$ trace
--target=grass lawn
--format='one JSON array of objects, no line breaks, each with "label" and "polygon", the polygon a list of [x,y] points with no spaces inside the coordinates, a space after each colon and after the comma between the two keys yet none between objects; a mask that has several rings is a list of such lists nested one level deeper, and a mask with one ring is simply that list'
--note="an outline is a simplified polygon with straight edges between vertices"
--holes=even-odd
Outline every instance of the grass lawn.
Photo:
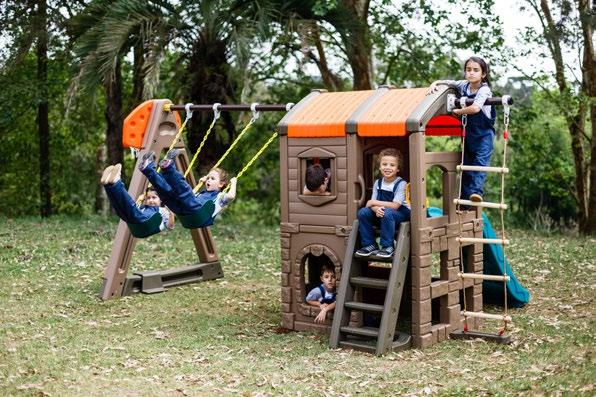
[{"label": "grass lawn", "polygon": [[[328,337],[316,334],[281,331],[280,270],[278,228],[220,222],[213,230],[225,275],[224,279],[174,288],[162,294],[142,295],[104,302],[98,299],[105,264],[109,257],[116,226],[115,218],[55,218],[47,220],[0,218],[0,394],[43,396],[146,396],[243,395],[247,396],[286,395],[318,396],[339,395],[590,395],[596,394],[595,311],[596,239],[547,236],[525,230],[514,230],[509,235],[513,243],[508,252],[514,271],[522,284],[531,290],[532,302],[525,308],[512,310],[514,343],[505,346],[481,341],[447,341],[424,350],[410,350],[378,357],[358,352],[328,349]],[[174,232],[142,240],[134,251],[132,269],[170,268],[197,262],[189,233],[178,226]],[[498,326],[487,320],[485,330],[493,333]]]}]

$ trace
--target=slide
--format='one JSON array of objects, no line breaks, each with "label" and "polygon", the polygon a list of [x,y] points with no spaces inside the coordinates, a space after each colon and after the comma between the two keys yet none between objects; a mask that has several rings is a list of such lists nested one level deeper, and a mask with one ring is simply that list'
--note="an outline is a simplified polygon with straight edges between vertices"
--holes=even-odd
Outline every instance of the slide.
[{"label": "slide", "polygon": [[[529,291],[520,284],[513,272],[508,261],[506,263],[506,272],[510,279],[507,284],[507,298],[509,307],[522,307],[528,303],[530,299]],[[484,274],[495,275],[502,275],[503,251],[501,245],[489,244],[484,244],[483,264]],[[498,281],[491,281],[485,280],[483,283],[483,297],[484,303],[499,305],[503,305],[503,283]],[[483,237],[491,239],[499,238],[496,234],[487,216],[483,212]],[[442,216],[442,210],[438,208],[428,208],[428,216],[433,217]]]}]

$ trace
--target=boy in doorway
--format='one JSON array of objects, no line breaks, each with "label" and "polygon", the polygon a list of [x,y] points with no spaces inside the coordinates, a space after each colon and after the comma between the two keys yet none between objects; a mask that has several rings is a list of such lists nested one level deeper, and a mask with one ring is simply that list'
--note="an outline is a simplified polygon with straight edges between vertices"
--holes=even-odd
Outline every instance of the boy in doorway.
[{"label": "boy in doorway", "polygon": [[320,279],[322,284],[312,289],[308,294],[305,299],[308,304],[315,307],[319,307],[321,309],[314,321],[318,323],[322,323],[325,321],[327,313],[334,310],[336,303],[336,294],[335,290],[336,286],[336,278],[334,268],[328,265],[322,265],[320,273]]},{"label": "boy in doorway", "polygon": [[[359,210],[357,215],[359,222],[359,231],[361,243],[361,248],[355,252],[357,257],[364,257],[374,255],[381,258],[391,258],[394,253],[394,235],[400,223],[410,219],[410,205],[406,201],[406,181],[397,175],[401,168],[403,160],[400,152],[392,148],[382,149],[379,155],[379,170],[382,177],[375,181],[371,198],[364,207]],[[380,237],[381,250],[378,250],[373,229],[374,224],[381,227]]]}]

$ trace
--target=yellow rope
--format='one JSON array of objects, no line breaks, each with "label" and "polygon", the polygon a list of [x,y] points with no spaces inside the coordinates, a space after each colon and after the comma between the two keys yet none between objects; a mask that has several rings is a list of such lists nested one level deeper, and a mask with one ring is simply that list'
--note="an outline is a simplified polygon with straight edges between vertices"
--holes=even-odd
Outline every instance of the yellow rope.
[{"label": "yellow rope", "polygon": [[204,136],[203,139],[193,157],[193,158],[184,174],[185,179],[191,171],[197,158],[203,147],[215,124],[217,120],[220,117],[216,116],[215,116]]},{"label": "yellow rope", "polygon": [[[236,177],[238,179],[242,177],[242,176],[251,166],[261,155],[273,141],[277,138],[278,134],[277,132],[274,132],[270,138],[268,140],[260,149],[251,159],[238,174]],[[230,189],[230,185],[228,184],[224,190],[224,192],[226,192]]]},{"label": "yellow rope", "polygon": [[[250,128],[256,120],[258,118],[254,117],[253,117],[236,138],[232,143],[225,153],[223,155],[212,168],[217,168],[223,161],[233,149],[239,141],[245,134]],[[194,193],[197,193],[203,185],[203,182],[200,182],[193,190]]]}]

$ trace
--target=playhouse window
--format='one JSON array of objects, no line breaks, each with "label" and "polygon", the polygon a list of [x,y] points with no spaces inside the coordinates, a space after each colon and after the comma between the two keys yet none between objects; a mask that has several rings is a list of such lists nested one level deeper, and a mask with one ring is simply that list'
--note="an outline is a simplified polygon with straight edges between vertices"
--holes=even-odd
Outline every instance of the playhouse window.
[{"label": "playhouse window", "polygon": [[[300,175],[299,198],[311,205],[315,206],[319,206],[335,199],[337,195],[336,169],[335,158],[327,157],[302,157],[300,163]],[[318,163],[326,172],[328,176],[326,180],[327,184],[325,190],[318,192],[310,192],[306,187],[306,176],[308,168],[309,167]]]}]

